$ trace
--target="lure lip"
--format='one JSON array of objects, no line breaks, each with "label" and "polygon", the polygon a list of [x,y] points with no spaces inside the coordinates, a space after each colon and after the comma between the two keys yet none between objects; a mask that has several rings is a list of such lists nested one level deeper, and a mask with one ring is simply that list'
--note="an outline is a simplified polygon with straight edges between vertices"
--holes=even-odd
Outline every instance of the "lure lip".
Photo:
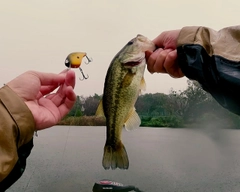
[{"label": "lure lip", "polygon": [[65,66],[69,68],[79,68],[81,66],[79,64],[75,65],[69,63],[65,63]]},{"label": "lure lip", "polygon": [[68,67],[75,68],[79,68],[80,66],[81,65],[76,65],[70,64],[72,65]]}]

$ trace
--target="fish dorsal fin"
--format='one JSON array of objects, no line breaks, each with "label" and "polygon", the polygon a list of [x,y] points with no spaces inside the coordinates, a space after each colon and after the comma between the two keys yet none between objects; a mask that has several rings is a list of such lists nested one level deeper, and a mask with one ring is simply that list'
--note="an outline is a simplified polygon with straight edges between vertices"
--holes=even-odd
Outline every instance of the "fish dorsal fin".
[{"label": "fish dorsal fin", "polygon": [[134,129],[139,127],[141,123],[141,119],[140,118],[135,110],[135,108],[132,108],[132,109],[128,115],[125,123],[124,124],[125,129],[128,131],[130,131]]},{"label": "fish dorsal fin", "polygon": [[102,99],[101,99],[97,108],[95,115],[98,116],[105,116],[104,113],[103,106]]},{"label": "fish dorsal fin", "polygon": [[143,60],[144,58],[145,60],[145,54],[142,52],[137,53],[139,54],[130,54],[132,55],[128,54],[125,54],[120,57],[120,62],[124,64],[131,62],[142,62]]}]

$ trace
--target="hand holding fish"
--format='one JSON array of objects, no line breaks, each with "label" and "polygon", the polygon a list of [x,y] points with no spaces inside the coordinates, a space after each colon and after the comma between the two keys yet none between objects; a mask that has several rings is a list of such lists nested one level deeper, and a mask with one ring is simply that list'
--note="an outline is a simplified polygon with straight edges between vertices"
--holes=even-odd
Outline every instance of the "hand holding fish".
[{"label": "hand holding fish", "polygon": [[[63,117],[68,113],[74,104],[76,99],[76,96],[73,90],[75,83],[75,73],[70,70],[65,70],[59,74],[48,73],[44,73],[33,71],[28,71],[17,77],[8,83],[7,84],[18,96],[22,98],[32,113],[36,124],[36,129],[39,130],[50,127],[54,125]],[[57,87],[58,89],[56,93],[48,94],[56,89]]]},{"label": "hand holding fish", "polygon": [[172,31],[166,31],[162,33],[157,37],[153,40],[153,41],[157,47],[157,49],[153,52],[147,51],[146,54],[147,63],[147,67],[150,73],[156,73],[154,72],[163,73],[167,73],[171,76],[175,78],[179,78],[184,76],[177,62],[177,49],[176,51],[177,45],[177,41],[180,31],[181,30],[174,30]]}]

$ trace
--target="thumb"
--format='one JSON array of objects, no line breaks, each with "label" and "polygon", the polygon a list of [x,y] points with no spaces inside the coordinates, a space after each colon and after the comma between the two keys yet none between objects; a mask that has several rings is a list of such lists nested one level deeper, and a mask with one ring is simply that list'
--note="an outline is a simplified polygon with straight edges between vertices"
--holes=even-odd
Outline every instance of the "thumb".
[{"label": "thumb", "polygon": [[158,48],[169,49],[173,49],[173,50],[177,48],[177,40],[180,33],[180,30],[173,30],[171,31],[167,31],[163,32],[153,40],[153,41]]},{"label": "thumb", "polygon": [[164,48],[165,46],[164,41],[165,43],[165,32],[162,33],[156,37],[153,41],[154,44],[159,48]]},{"label": "thumb", "polygon": [[145,55],[146,60],[148,60],[148,59],[153,52],[151,51],[147,51],[146,50]]}]

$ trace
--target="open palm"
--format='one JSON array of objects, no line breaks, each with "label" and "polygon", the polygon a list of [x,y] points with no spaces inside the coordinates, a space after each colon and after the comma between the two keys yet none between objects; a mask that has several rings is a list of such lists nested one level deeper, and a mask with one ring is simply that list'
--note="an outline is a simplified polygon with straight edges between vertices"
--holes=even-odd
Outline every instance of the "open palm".
[{"label": "open palm", "polygon": [[[36,129],[39,130],[50,127],[54,125],[63,117],[68,113],[74,104],[76,99],[76,96],[73,90],[75,83],[75,73],[70,70],[66,70],[59,74],[47,73],[42,73],[34,71],[29,71],[19,76],[7,84],[10,88],[22,98],[32,113],[36,124]],[[53,91],[58,88],[57,92],[51,93]]]}]

